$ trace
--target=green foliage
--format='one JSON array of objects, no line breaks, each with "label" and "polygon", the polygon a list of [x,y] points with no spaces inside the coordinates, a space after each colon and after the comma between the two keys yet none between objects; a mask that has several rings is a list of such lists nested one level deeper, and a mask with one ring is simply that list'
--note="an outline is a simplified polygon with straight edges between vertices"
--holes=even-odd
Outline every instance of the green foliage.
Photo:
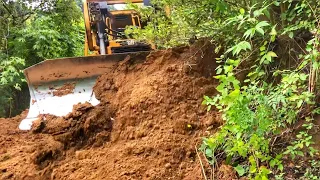
[{"label": "green foliage", "polygon": [[[143,17],[151,20],[145,30],[130,28],[128,32],[138,38],[152,41],[159,47],[169,47],[182,44],[187,44],[189,39],[195,36],[199,38],[204,37],[212,39],[221,49],[225,49],[225,53],[217,59],[218,65],[215,78],[221,82],[216,88],[219,93],[214,97],[204,96],[203,104],[207,106],[208,111],[214,108],[222,112],[222,117],[225,122],[218,132],[204,139],[201,148],[211,165],[219,161],[215,155],[223,153],[226,157],[225,161],[233,166],[240,176],[247,176],[252,179],[268,179],[271,174],[279,178],[285,176],[283,158],[288,156],[294,158],[307,154],[313,156],[318,152],[312,148],[312,137],[308,132],[313,128],[312,121],[305,123],[304,128],[293,141],[285,142],[289,144],[287,149],[274,149],[273,144],[287,130],[296,124],[301,118],[302,114],[312,115],[311,111],[314,106],[317,89],[319,62],[319,26],[320,8],[315,0],[309,1],[305,0],[297,1],[288,0],[280,1],[275,0],[231,1],[220,0],[216,1],[207,0],[186,2],[181,0],[154,0],[155,8],[149,8],[139,9]],[[246,80],[237,79],[239,73],[244,73],[245,70]],[[170,10],[170,14],[164,12],[167,6]]]},{"label": "green foliage", "polygon": [[0,47],[0,116],[7,116],[12,114],[11,111],[14,97],[16,93],[16,90],[20,90],[21,86],[25,81],[23,80],[22,69],[40,62],[46,59],[50,59],[62,57],[82,56],[84,44],[84,27],[81,10],[75,1],[71,0],[59,0],[49,1],[45,0],[31,1],[18,1],[3,1],[0,5],[0,37],[1,35]]},{"label": "green foliage", "polygon": [[[24,67],[25,63],[23,59],[16,57],[11,57],[8,59],[4,60],[0,62],[0,95],[1,93],[0,100],[0,112],[0,116],[5,116],[12,107],[12,105],[13,97],[11,93],[13,89],[20,90],[21,90],[21,83],[25,82],[24,78],[22,76],[22,70],[20,70]],[[3,54],[2,57],[4,56]]]},{"label": "green foliage", "polygon": [[215,17],[227,17],[235,12],[233,8],[229,4],[224,1],[217,1],[213,2],[208,0],[202,1],[191,1],[187,3],[181,0],[153,0],[153,7],[137,8],[140,13],[141,11],[142,19],[149,20],[148,25],[143,29],[138,29],[134,28],[127,30],[127,33],[132,35],[138,39],[151,41],[160,48],[166,48],[189,43],[189,38],[199,37],[206,37],[219,38],[221,32],[216,30],[223,28],[231,33],[233,29],[227,29],[224,23],[223,19]]},{"label": "green foliage", "polygon": [[84,29],[79,25],[70,25],[67,33],[65,29],[61,29],[58,25],[53,23],[53,18],[46,16],[40,16],[29,22],[29,23],[25,29],[18,30],[15,35],[18,37],[11,41],[10,46],[12,50],[14,55],[21,57],[26,59],[28,66],[39,62],[45,59],[51,59],[55,58],[64,57],[77,56],[82,55],[83,49],[83,42],[84,32],[80,31]]},{"label": "green foliage", "polygon": [[[45,59],[50,59],[64,57],[80,56],[83,55],[84,33],[84,25],[80,8],[77,5],[75,1],[69,0],[57,0],[54,5],[54,8],[39,12],[28,19],[25,23],[25,28],[19,29],[14,28],[14,32],[12,32],[12,39],[9,39],[9,48],[12,54],[12,55],[20,57],[26,60],[26,65],[29,66],[39,62]],[[68,6],[65,5],[67,2]]]},{"label": "green foliage", "polygon": [[307,168],[304,174],[303,179],[312,180],[319,180],[320,178],[320,162],[315,160],[311,160],[311,167]]},{"label": "green foliage", "polygon": [[24,59],[23,59],[16,57],[11,57],[7,60],[1,61],[0,64],[1,69],[0,70],[1,71],[0,78],[0,85],[3,86],[11,86],[17,89],[20,89],[20,84],[25,81],[21,74],[22,72],[22,70],[21,70],[24,66],[25,64]]},{"label": "green foliage", "polygon": [[[297,121],[303,109],[313,104],[314,94],[312,89],[310,92],[310,77],[312,73],[301,72],[301,64],[305,66],[310,62],[312,68],[317,70],[319,53],[317,49],[319,45],[317,37],[309,41],[306,51],[310,53],[300,55],[305,58],[295,69],[276,71],[271,75],[275,79],[281,73],[280,82],[275,85],[264,81],[268,74],[263,69],[268,65],[273,64],[278,55],[268,47],[276,40],[277,31],[275,26],[270,26],[269,22],[263,21],[259,21],[258,17],[265,14],[263,13],[265,6],[260,9],[256,9],[252,8],[247,14],[242,10],[238,16],[229,19],[229,24],[235,23],[237,19],[242,21],[237,24],[232,25],[242,32],[244,36],[236,38],[239,42],[230,47],[226,52],[218,61],[225,64],[217,67],[217,74],[216,78],[220,80],[220,85],[216,88],[220,94],[213,98],[205,97],[203,103],[208,105],[208,110],[213,106],[223,112],[223,117],[225,123],[218,132],[209,138],[205,138],[201,149],[205,152],[209,149],[214,152],[224,152],[229,160],[239,157],[246,159],[244,162],[227,162],[233,164],[242,163],[234,168],[240,176],[246,174],[250,177],[256,179],[267,179],[273,168],[274,172],[283,171],[282,156],[286,155],[290,155],[293,159],[297,156],[305,156],[304,149],[311,153],[311,157],[317,151],[309,145],[313,144],[312,137],[307,131],[300,132],[297,136],[297,140],[292,142],[292,146],[288,146],[287,149],[279,153],[275,156],[271,149],[270,144],[281,128],[286,128]],[[241,86],[234,73],[235,69],[239,63],[250,57],[257,63],[251,67],[253,71],[247,74],[246,85]],[[308,130],[312,129],[312,123],[303,125]],[[236,64],[229,62],[234,62],[229,56],[233,56],[238,59]],[[284,31],[278,30],[281,34],[287,33],[286,28]],[[297,4],[295,8],[302,6],[304,2]],[[244,40],[251,39],[251,43]],[[308,28],[308,26],[303,26],[303,28]]]}]

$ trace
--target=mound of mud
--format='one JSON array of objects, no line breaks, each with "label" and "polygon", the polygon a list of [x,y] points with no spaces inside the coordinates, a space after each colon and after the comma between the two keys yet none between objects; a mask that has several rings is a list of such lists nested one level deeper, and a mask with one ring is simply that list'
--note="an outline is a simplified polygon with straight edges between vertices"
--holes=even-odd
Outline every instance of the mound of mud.
[{"label": "mound of mud", "polygon": [[99,77],[94,88],[95,95],[101,101],[100,105],[93,107],[88,103],[75,105],[73,112],[64,117],[56,117],[44,114],[33,126],[32,132],[21,132],[15,128],[20,121],[0,119],[0,124],[13,124],[5,127],[13,132],[0,130],[0,138],[2,145],[0,157],[0,178],[5,179],[133,179],[202,179],[201,170],[196,150],[201,143],[201,138],[221,125],[219,114],[207,111],[201,104],[203,95],[215,95],[215,82],[212,78],[216,66],[212,47],[207,45],[192,47],[185,47],[161,51],[152,52],[146,60],[136,61],[128,57],[117,66],[113,71]]}]

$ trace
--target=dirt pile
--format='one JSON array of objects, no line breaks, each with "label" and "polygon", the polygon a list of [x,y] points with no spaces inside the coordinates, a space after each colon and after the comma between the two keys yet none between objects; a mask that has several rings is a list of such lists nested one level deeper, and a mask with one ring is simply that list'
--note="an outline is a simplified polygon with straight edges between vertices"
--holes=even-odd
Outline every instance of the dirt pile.
[{"label": "dirt pile", "polygon": [[195,147],[201,143],[201,139],[208,131],[216,129],[221,123],[219,115],[214,112],[207,112],[201,104],[203,95],[214,95],[216,82],[211,78],[216,67],[212,46],[185,47],[163,51],[152,52],[145,61],[134,61],[129,56],[116,67],[112,72],[108,72],[99,78],[94,89],[97,98],[101,101],[100,105],[93,107],[89,104],[80,104],[75,106],[73,112],[64,117],[57,117],[46,115],[34,124],[32,132],[21,132],[16,128],[21,117],[16,120],[0,119],[1,126],[6,125],[0,132],[1,143],[0,166],[0,178],[5,179],[157,179],[201,179],[201,170],[197,156]]}]

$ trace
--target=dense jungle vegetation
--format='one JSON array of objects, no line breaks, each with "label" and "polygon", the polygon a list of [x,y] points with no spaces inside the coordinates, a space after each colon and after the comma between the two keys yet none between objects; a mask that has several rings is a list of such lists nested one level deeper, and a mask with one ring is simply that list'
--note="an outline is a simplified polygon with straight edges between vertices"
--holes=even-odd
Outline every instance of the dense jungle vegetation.
[{"label": "dense jungle vegetation", "polygon": [[[81,56],[83,54],[84,32],[84,27],[80,5],[83,3],[81,1],[67,0],[53,0],[25,1],[19,0],[15,1],[3,0],[0,4],[0,74],[0,117],[6,116],[7,117],[20,113],[28,104],[21,105],[15,99],[19,98],[21,87],[27,88],[22,71],[25,68],[40,62],[46,59],[51,59],[61,57]],[[27,102],[29,100],[23,100]]]},{"label": "dense jungle vegetation", "polygon": [[250,179],[286,179],[290,178],[311,179],[320,179],[320,166],[318,150],[313,147],[314,141],[312,135],[319,127],[312,122],[319,112],[318,104],[319,100],[319,45],[320,7],[316,0],[284,0],[280,1],[272,0],[260,1],[256,0],[246,1],[219,0],[189,1],[177,0],[161,0],[155,2],[157,8],[141,9],[142,14],[146,19],[151,17],[152,21],[144,30],[133,28],[126,31],[135,34],[136,38],[151,40],[161,47],[165,48],[190,43],[193,39],[208,38],[216,47],[215,53],[220,53],[221,57],[215,60],[219,63],[215,77],[221,83],[216,88],[219,93],[216,97],[204,96],[203,104],[208,106],[208,112],[213,108],[221,112],[221,116],[225,123],[216,133],[204,139],[201,149],[211,166],[211,173],[203,165],[203,172],[205,179],[214,179],[215,168],[223,162],[233,166],[240,177],[246,177]]}]

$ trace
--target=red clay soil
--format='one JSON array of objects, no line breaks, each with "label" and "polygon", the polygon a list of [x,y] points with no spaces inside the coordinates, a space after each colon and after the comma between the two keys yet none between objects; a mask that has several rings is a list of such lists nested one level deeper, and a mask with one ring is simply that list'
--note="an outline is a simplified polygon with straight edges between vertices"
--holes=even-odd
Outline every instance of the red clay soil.
[{"label": "red clay soil", "polygon": [[[94,89],[97,98],[101,101],[100,105],[93,107],[88,103],[75,105],[73,112],[64,117],[57,117],[44,115],[35,123],[31,132],[22,132],[17,129],[19,122],[25,115],[11,119],[0,119],[0,146],[0,179],[131,179],[202,179],[201,169],[196,150],[201,143],[201,138],[217,128],[221,123],[219,115],[213,111],[208,113],[201,104],[203,95],[214,95],[216,82],[211,78],[216,67],[212,53],[212,48],[203,46],[202,48],[182,48],[153,52],[146,59],[140,62],[131,60],[129,56],[112,71],[107,73],[99,78]],[[236,179],[235,173],[227,166],[222,168],[219,176],[223,179]]]}]

